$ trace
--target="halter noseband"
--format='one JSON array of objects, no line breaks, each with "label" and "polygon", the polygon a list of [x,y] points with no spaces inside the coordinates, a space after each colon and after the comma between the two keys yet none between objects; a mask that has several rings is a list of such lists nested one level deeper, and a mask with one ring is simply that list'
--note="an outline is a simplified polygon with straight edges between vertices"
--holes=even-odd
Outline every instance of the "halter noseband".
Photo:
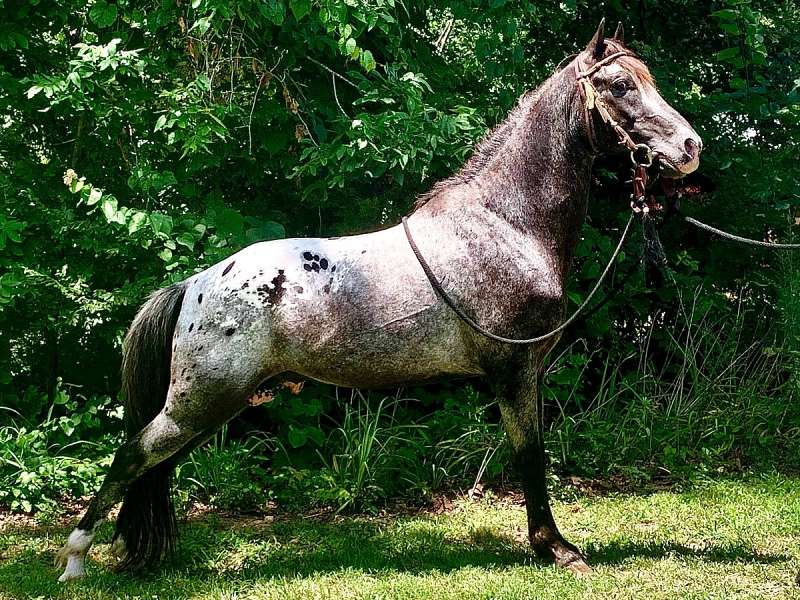
[{"label": "halter noseband", "polygon": [[[576,81],[581,89],[584,100],[583,105],[589,141],[593,151],[597,153],[598,149],[591,111],[596,110],[602,121],[613,129],[619,140],[619,143],[631,151],[631,157],[634,165],[642,165],[649,167],[652,163],[652,151],[647,145],[635,143],[630,136],[611,115],[597,90],[591,82],[590,76],[605,66],[623,56],[635,56],[631,53],[626,51],[618,51],[604,58],[585,70],[581,70],[582,66],[580,56],[575,60],[575,69]],[[643,153],[642,160],[637,157],[638,152]]]}]

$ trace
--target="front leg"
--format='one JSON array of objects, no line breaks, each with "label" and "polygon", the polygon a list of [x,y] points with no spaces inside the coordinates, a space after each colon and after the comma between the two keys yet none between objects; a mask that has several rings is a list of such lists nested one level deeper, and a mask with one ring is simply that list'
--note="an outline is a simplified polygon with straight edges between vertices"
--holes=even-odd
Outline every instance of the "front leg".
[{"label": "front leg", "polygon": [[507,436],[511,446],[513,465],[521,477],[526,503],[529,539],[533,549],[539,557],[549,560],[578,574],[587,573],[591,571],[578,549],[564,539],[557,527],[551,510],[546,483],[546,465],[543,438],[543,403],[540,391],[541,368],[535,361],[531,361],[516,372],[505,377],[503,385],[498,386],[498,399]]}]

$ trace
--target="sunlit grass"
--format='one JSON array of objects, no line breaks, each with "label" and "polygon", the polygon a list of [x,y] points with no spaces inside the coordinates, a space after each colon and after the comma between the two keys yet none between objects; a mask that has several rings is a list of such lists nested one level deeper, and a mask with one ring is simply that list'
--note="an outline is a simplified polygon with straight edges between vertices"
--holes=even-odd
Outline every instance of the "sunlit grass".
[{"label": "sunlit grass", "polygon": [[[99,543],[92,554],[87,579],[64,586],[57,583],[51,556],[68,531],[62,527],[8,527],[0,533],[0,598],[110,599],[115,598],[447,598],[669,598],[800,597],[795,577],[800,567],[800,480],[777,476],[703,484],[689,491],[583,498],[571,503],[556,503],[555,511],[565,533],[585,551],[595,570],[591,576],[580,579],[532,559],[524,544],[524,508],[510,503],[485,500],[480,503],[457,502],[453,510],[441,515],[336,518],[323,520],[299,517],[271,521],[205,516],[182,526],[182,544],[178,555],[160,570],[138,577],[113,573],[107,544]],[[108,541],[111,529],[105,528],[100,542]]]}]

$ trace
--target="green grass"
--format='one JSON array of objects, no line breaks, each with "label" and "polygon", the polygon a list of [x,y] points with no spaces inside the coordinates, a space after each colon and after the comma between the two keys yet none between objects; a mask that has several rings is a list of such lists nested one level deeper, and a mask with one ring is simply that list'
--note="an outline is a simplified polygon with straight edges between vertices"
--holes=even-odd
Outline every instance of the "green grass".
[{"label": "green grass", "polygon": [[[523,542],[524,508],[509,502],[486,500],[476,504],[460,501],[446,514],[316,519],[299,516],[268,523],[257,519],[231,519],[207,515],[183,525],[181,549],[176,557],[157,571],[138,577],[113,573],[107,544],[99,543],[92,552],[87,579],[61,586],[51,558],[69,530],[65,527],[7,526],[0,533],[0,598],[112,599],[117,598],[276,598],[616,598],[800,598],[795,578],[800,567],[800,479],[776,476],[704,483],[684,492],[660,492],[644,495],[610,495],[554,504],[563,532],[583,549],[596,571],[582,579],[532,559]],[[111,527],[105,526],[99,542],[108,542]]]}]

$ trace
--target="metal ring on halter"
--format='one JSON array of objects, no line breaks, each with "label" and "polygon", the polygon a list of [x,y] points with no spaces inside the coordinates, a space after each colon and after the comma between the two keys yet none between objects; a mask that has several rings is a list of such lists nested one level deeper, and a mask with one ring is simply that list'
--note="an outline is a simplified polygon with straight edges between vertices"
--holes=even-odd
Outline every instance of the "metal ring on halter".
[{"label": "metal ring on halter", "polygon": [[[635,148],[631,152],[631,159],[634,165],[638,166],[651,167],[653,160],[653,153],[650,147],[645,144],[639,143],[641,144],[636,144]],[[644,151],[644,160],[640,161],[635,154],[640,151]]]}]

